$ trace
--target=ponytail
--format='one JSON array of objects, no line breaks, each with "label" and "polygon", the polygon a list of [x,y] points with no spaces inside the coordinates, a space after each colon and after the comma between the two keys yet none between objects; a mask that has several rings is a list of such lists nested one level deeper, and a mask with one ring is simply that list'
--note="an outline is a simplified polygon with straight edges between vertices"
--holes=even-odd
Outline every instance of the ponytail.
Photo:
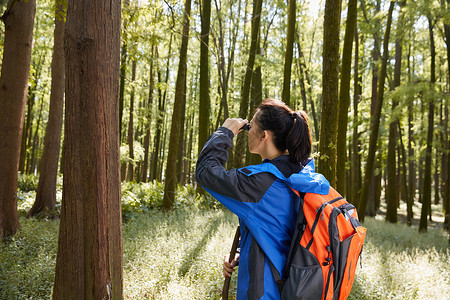
[{"label": "ponytail", "polygon": [[259,105],[257,111],[259,112],[255,121],[256,121],[262,130],[268,130],[272,132],[274,143],[278,150],[283,151],[288,150],[290,161],[304,165],[305,165],[311,153],[312,145],[311,135],[306,113],[302,111],[294,112],[285,104],[279,100],[271,99],[267,99]]},{"label": "ponytail", "polygon": [[303,111],[292,112],[293,123],[291,128],[289,132],[286,137],[286,149],[288,150],[290,159],[293,162],[302,163],[300,164],[305,165],[311,153],[312,149],[312,141],[307,116]]}]

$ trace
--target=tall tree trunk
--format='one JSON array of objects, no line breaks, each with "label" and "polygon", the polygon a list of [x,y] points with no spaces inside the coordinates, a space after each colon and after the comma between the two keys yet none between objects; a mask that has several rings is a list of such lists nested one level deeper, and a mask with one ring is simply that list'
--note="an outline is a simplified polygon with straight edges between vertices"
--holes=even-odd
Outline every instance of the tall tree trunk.
[{"label": "tall tree trunk", "polygon": [[399,123],[398,122],[399,135],[400,145],[402,156],[402,173],[401,171],[402,179],[403,191],[405,195],[404,198],[406,199],[407,209],[407,225],[410,226],[412,225],[413,217],[413,203],[412,198],[409,194],[408,184],[407,173],[407,157],[405,147],[403,143],[401,128]]},{"label": "tall tree trunk", "polygon": [[[123,141],[122,140],[122,127],[124,104],[124,100],[125,82],[127,69],[128,49],[128,18],[124,18],[122,29],[123,32],[122,37],[122,43],[120,57],[121,55],[120,62],[120,77],[119,98],[119,142]],[[123,0],[123,10],[127,10],[130,4],[130,0]]]},{"label": "tall tree trunk", "polygon": [[349,191],[345,191],[345,184],[347,153],[346,149],[347,137],[348,113],[350,102],[350,91],[351,69],[352,53],[353,39],[355,34],[357,17],[357,0],[349,0],[345,33],[342,58],[342,68],[339,94],[338,113],[337,136],[337,156],[336,169],[338,170],[336,173],[336,185],[337,191],[343,195],[349,193]]},{"label": "tall tree trunk", "polygon": [[186,116],[185,118],[186,110],[187,87],[186,82],[187,80],[186,75],[185,80],[185,90],[182,104],[181,113],[180,128],[178,149],[178,154],[176,166],[176,171],[177,183],[180,184],[182,180],[183,174],[182,175],[183,169],[184,160],[185,152],[185,145],[186,141],[185,136]]},{"label": "tall tree trunk", "polygon": [[[397,128],[399,124],[398,116],[393,120],[391,120],[389,127],[389,136],[387,160],[387,171],[386,200],[387,206],[386,217],[386,221],[393,223],[397,223],[397,209],[399,200],[398,197],[398,191],[400,187],[398,184],[398,180],[396,166],[396,161],[397,133]],[[400,5],[400,9],[396,35],[394,78],[394,84],[392,90],[400,86],[401,78],[402,43],[404,28],[404,21],[403,23],[404,16],[402,9],[405,5],[406,1],[402,1]],[[393,96],[392,103],[392,113],[398,105],[398,98]]]},{"label": "tall tree trunk", "polygon": [[21,143],[23,125],[30,65],[33,29],[36,5],[35,0],[30,0],[26,2],[10,0],[7,5],[7,9],[1,18],[5,25],[5,33],[2,66],[0,78],[0,200],[0,241],[6,236],[12,236],[19,228],[19,223],[17,211],[17,185]]},{"label": "tall tree trunk", "polygon": [[174,204],[176,188],[176,161],[178,153],[178,146],[180,138],[180,126],[184,126],[181,122],[182,107],[185,90],[185,82],[187,70],[187,56],[189,32],[191,5],[191,0],[186,0],[185,5],[183,22],[182,37],[177,77],[175,89],[175,96],[171,127],[167,160],[165,175],[166,176],[165,183],[163,203],[162,208],[167,211],[172,209]]},{"label": "tall tree trunk", "polygon": [[384,89],[388,57],[389,41],[390,30],[392,21],[392,15],[395,3],[393,0],[390,3],[387,22],[383,44],[383,49],[382,66],[380,72],[378,94],[374,116],[372,116],[371,125],[372,130],[370,135],[369,146],[369,151],[367,159],[361,195],[358,204],[360,221],[364,221],[366,212],[367,198],[369,194],[370,182],[372,182],[374,165],[375,165],[375,159],[377,148],[377,144],[379,127],[384,94]]},{"label": "tall tree trunk", "polygon": [[[413,108],[414,104],[411,100],[411,102],[408,106],[408,195],[410,199],[408,201],[413,204],[415,199],[416,187],[416,179],[415,160],[414,149],[413,144],[414,146],[413,129]],[[408,48],[407,62],[408,76],[408,82],[411,82],[411,66],[412,68],[411,59],[411,45]],[[413,220],[413,213],[411,217]]]},{"label": "tall tree trunk", "polygon": [[[200,76],[199,100],[199,122],[198,153],[199,154],[208,137],[209,130],[210,108],[210,97],[209,90],[210,86],[209,69],[209,37],[211,13],[211,0],[201,0],[201,25],[200,48]],[[202,185],[197,185],[197,193],[203,193]],[[222,28],[220,28],[220,36],[222,39]],[[185,105],[185,99],[184,102],[184,107]],[[221,41],[223,44],[223,39]],[[221,19],[220,22],[221,27]]]},{"label": "tall tree trunk", "polygon": [[[449,126],[449,101],[447,97],[444,113],[445,126],[444,127],[444,138],[445,142],[444,145],[446,151],[443,151],[442,165],[443,183],[442,188],[443,204],[445,220],[444,223],[444,227],[450,232],[450,177],[449,173],[450,167],[450,155]],[[450,24],[444,24],[445,39],[447,54],[447,70],[450,70]],[[445,5],[444,0],[442,0],[441,5],[443,8],[447,7],[448,8],[450,4],[450,0],[447,0]],[[447,72],[449,77],[447,79],[450,83],[450,71]],[[449,237],[449,244],[450,242],[450,235]]]},{"label": "tall tree trunk", "polygon": [[188,145],[188,149],[187,153],[188,155],[187,162],[185,166],[185,172],[187,175],[186,179],[187,179],[186,183],[191,184],[192,184],[192,164],[193,158],[192,160],[193,150],[194,129],[194,114],[192,114],[189,121],[189,132]]},{"label": "tall tree trunk", "polygon": [[[159,84],[158,91],[158,113],[156,121],[156,132],[153,145],[154,148],[152,158],[152,166],[150,179],[161,181],[161,174],[160,170],[163,164],[160,155],[162,142],[161,137],[164,130],[165,110],[165,104],[166,90],[163,92]],[[167,60],[165,82],[167,87],[167,85],[169,78],[170,56]],[[162,83],[162,73],[158,65],[158,82]],[[168,54],[171,50],[173,34],[171,34],[169,41]],[[159,57],[158,48],[156,45],[155,52],[155,57],[158,58]]]},{"label": "tall tree trunk", "polygon": [[134,169],[135,165],[134,156],[134,108],[135,86],[136,68],[137,61],[135,58],[132,63],[132,76],[131,81],[132,83],[130,97],[129,119],[128,130],[128,138],[129,156],[130,162],[129,160],[127,175],[128,173],[128,181],[134,181]]},{"label": "tall tree trunk", "polygon": [[287,30],[286,44],[286,48],[284,64],[284,75],[282,95],[282,99],[285,104],[290,105],[290,95],[291,75],[291,71],[293,55],[293,50],[295,34],[296,18],[296,0],[289,0],[289,8]]},{"label": "tall tree trunk", "polygon": [[209,76],[209,37],[210,27],[211,5],[211,0],[202,0],[201,26],[200,47],[200,67],[199,112],[199,125],[198,154],[202,149],[208,137],[210,112],[210,102],[209,87],[210,83]]},{"label": "tall tree trunk", "polygon": [[[27,111],[24,125],[22,137],[21,152],[19,164],[19,172],[25,173],[27,172],[26,168],[27,152],[28,145],[30,145],[32,140],[32,130],[33,108],[35,103],[36,97],[37,82],[41,75],[43,55],[41,55],[37,63],[33,63],[33,59],[31,59],[32,68],[35,69],[35,77],[31,85],[28,89]],[[28,76],[32,76],[31,74]]]},{"label": "tall tree trunk", "polygon": [[122,222],[120,196],[118,104],[119,96],[120,24],[121,1],[91,2],[87,3],[71,0],[68,5],[65,39],[66,72],[65,139],[64,149],[65,153],[63,196],[53,299],[122,299],[122,267],[123,263]]},{"label": "tall tree trunk", "polygon": [[65,1],[55,0],[55,19],[54,42],[52,61],[52,77],[49,114],[44,143],[44,146],[40,170],[40,174],[35,203],[26,216],[34,216],[45,210],[52,211],[56,205],[56,188],[62,129],[64,101],[65,81],[64,44],[63,36],[64,38],[65,19],[67,7]]},{"label": "tall tree trunk", "polygon": [[311,114],[313,119],[314,131],[314,135],[317,141],[319,141],[319,121],[315,110],[315,106],[312,93],[312,87],[310,78],[308,70],[306,66],[305,59],[300,43],[299,35],[297,33],[297,48],[298,48],[300,64],[299,65],[300,73],[303,74],[304,72],[304,76],[309,87],[308,90],[309,102],[310,100]]},{"label": "tall tree trunk", "polygon": [[27,160],[27,169],[29,174],[33,174],[37,168],[36,157],[36,149],[38,148],[40,141],[39,130],[43,112],[44,101],[42,98],[41,101],[37,120],[36,125],[35,132],[31,139],[32,143],[31,152],[31,156],[29,160]]},{"label": "tall tree trunk", "polygon": [[[260,25],[262,6],[262,0],[253,0],[253,12],[251,26],[251,40],[248,60],[247,62],[245,75],[241,95],[241,99],[239,113],[239,118],[245,119],[248,117],[250,92],[251,86],[251,82],[257,47],[258,38],[260,30]],[[242,134],[237,136],[235,147],[234,158],[234,166],[237,167],[242,166],[244,153],[246,153],[245,144],[245,138]]]},{"label": "tall tree trunk", "polygon": [[[251,91],[250,104],[250,111],[252,114],[263,100],[262,95],[262,71],[260,65],[255,68],[252,77],[251,85],[252,85]],[[247,146],[246,160],[245,165],[250,165],[257,164],[261,162],[261,156],[251,153],[250,152]],[[258,38],[257,54],[261,56],[260,38]],[[252,117],[250,114],[248,118]]]},{"label": "tall tree trunk", "polygon": [[353,128],[352,151],[351,178],[351,186],[350,203],[356,204],[359,198],[361,185],[361,167],[360,148],[360,144],[358,128],[358,104],[361,99],[362,91],[362,78],[359,71],[359,46],[358,33],[355,29],[355,47],[354,70],[354,86],[353,109]]},{"label": "tall tree trunk", "polygon": [[[427,141],[425,161],[422,194],[422,203],[421,216],[419,226],[419,232],[427,232],[427,217],[430,213],[431,216],[431,186],[432,182],[431,181],[432,147],[434,131],[434,112],[435,106],[433,97],[427,100],[429,101],[428,118]],[[431,77],[431,89],[435,89],[434,85],[436,81],[435,76],[435,59],[436,53],[435,49],[433,28],[434,26],[433,21],[429,15],[428,18],[430,39],[431,65],[430,69]]]},{"label": "tall tree trunk", "polygon": [[153,92],[154,86],[153,65],[154,65],[153,61],[154,45],[152,45],[151,56],[152,54],[152,59],[150,64],[150,68],[149,91],[147,107],[147,119],[146,132],[144,140],[144,160],[143,165],[141,171],[141,182],[147,182],[148,177],[148,173],[149,153],[151,133],[150,131],[151,127],[151,123],[153,111]]},{"label": "tall tree trunk", "polygon": [[319,148],[320,155],[319,160],[319,170],[329,181],[333,187],[336,183],[336,154],[337,132],[337,116],[338,112],[337,107],[339,76],[339,35],[341,8],[341,0],[326,0],[325,6],[324,25],[323,54],[322,94],[321,122]]}]

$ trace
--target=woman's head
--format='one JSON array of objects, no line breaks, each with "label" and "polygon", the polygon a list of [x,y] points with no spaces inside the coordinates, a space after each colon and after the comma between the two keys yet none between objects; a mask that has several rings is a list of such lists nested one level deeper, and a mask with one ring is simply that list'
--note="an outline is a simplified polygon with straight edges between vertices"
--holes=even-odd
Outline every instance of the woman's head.
[{"label": "woman's head", "polygon": [[[262,131],[266,130],[271,132],[273,143],[278,150],[283,153],[288,152],[291,161],[297,163],[305,164],[311,153],[312,148],[312,144],[310,131],[306,113],[302,111],[293,111],[285,104],[279,100],[271,99],[267,99],[260,104],[255,113],[252,122],[255,123],[257,130]],[[249,131],[249,147],[251,136]]]}]

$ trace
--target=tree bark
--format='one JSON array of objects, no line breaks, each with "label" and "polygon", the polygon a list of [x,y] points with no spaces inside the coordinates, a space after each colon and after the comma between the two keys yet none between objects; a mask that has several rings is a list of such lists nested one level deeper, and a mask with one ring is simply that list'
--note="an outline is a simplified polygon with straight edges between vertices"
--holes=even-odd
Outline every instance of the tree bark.
[{"label": "tree bark", "polygon": [[361,195],[358,204],[359,219],[364,222],[366,212],[367,198],[369,194],[370,182],[372,182],[374,165],[375,165],[375,156],[377,149],[377,144],[379,127],[384,94],[384,86],[385,82],[388,57],[389,41],[390,30],[392,21],[392,15],[395,3],[393,0],[390,3],[387,22],[383,44],[383,48],[382,66],[380,72],[378,94],[375,111],[371,121],[371,131],[369,143],[369,151],[367,159]]},{"label": "tree bark", "polygon": [[38,187],[36,194],[36,199],[34,204],[26,216],[34,216],[44,211],[52,211],[56,205],[56,188],[62,129],[64,101],[65,83],[64,41],[64,34],[67,5],[64,1],[55,0],[55,18],[54,43],[52,61],[52,76],[50,102],[49,114],[44,143]]},{"label": "tree bark", "polygon": [[209,37],[210,27],[211,5],[211,0],[202,0],[201,25],[200,48],[200,73],[199,106],[199,125],[198,154],[202,149],[204,144],[208,138],[210,110],[210,102],[209,87],[210,83],[209,74]]},{"label": "tree bark", "polygon": [[[245,119],[248,117],[250,92],[251,86],[251,82],[257,47],[258,38],[260,30],[260,25],[262,6],[262,0],[254,0],[253,5],[253,13],[251,25],[251,40],[248,60],[247,62],[245,75],[241,95],[241,99],[239,113],[239,118]],[[235,147],[234,156],[234,166],[237,167],[242,166],[244,153],[246,153],[244,135],[241,134],[237,136]]]},{"label": "tree bark", "polygon": [[[443,204],[445,220],[444,221],[444,227],[450,232],[450,177],[449,173],[450,167],[450,157],[449,126],[449,101],[447,97],[444,113],[444,120],[445,124],[444,129],[445,151],[443,151],[442,165],[443,183],[442,188]],[[447,60],[448,70],[450,70],[450,25],[445,23],[444,22],[444,27],[445,39],[447,54]],[[450,4],[450,0],[446,0],[446,5],[444,1],[441,2],[442,7],[448,7]],[[448,82],[450,82],[450,78],[447,78]],[[450,76],[450,71],[447,76]],[[450,235],[449,237],[449,244],[450,242]]]},{"label": "tree bark", "polygon": [[[430,213],[431,216],[431,186],[432,182],[431,178],[432,148],[433,139],[434,131],[434,112],[435,106],[433,97],[427,100],[429,101],[428,118],[427,141],[425,160],[424,173],[422,193],[422,203],[421,216],[419,224],[419,232],[427,232],[427,217]],[[429,29],[430,39],[431,64],[430,71],[431,75],[430,82],[430,88],[434,90],[434,85],[436,81],[435,74],[435,59],[436,53],[435,49],[433,27],[434,27],[433,20],[431,20],[431,16],[428,16]]]},{"label": "tree bark", "polygon": [[9,0],[6,11],[1,18],[5,25],[5,33],[2,66],[0,78],[0,193],[0,241],[6,236],[12,236],[19,228],[19,223],[17,209],[17,184],[22,132],[23,126],[31,56],[33,29],[36,5],[35,0],[30,0],[26,2]]},{"label": "tree bark", "polygon": [[152,59],[150,65],[149,93],[148,97],[147,110],[147,125],[146,132],[144,140],[144,160],[143,165],[141,171],[141,182],[148,182],[148,173],[149,153],[151,133],[150,131],[151,127],[151,123],[153,111],[153,93],[154,87],[153,64],[154,66],[153,59],[154,47],[152,44],[151,56],[152,54]]},{"label": "tree bark", "polygon": [[129,158],[130,160],[128,166],[127,175],[128,181],[133,181],[135,173],[134,169],[135,165],[134,156],[134,108],[135,88],[134,83],[136,75],[136,67],[137,61],[135,58],[132,63],[132,76],[131,81],[132,87],[131,85],[130,102],[129,114],[128,135]]},{"label": "tree bark", "polygon": [[[42,68],[43,55],[41,55],[37,63],[33,63],[33,59],[31,59],[31,63],[34,70],[35,77],[31,85],[28,89],[28,92],[26,114],[22,136],[21,152],[19,164],[19,172],[23,173],[27,172],[26,166],[27,154],[27,148],[31,143],[32,139],[32,135],[31,133],[32,129],[33,109],[35,103],[36,97],[36,90],[37,86],[36,82],[39,80]],[[32,76],[31,74],[28,76]]]},{"label": "tree bark", "polygon": [[[259,105],[263,101],[262,88],[262,72],[260,64],[255,69],[252,75],[251,85],[250,110],[251,113],[254,112]],[[245,164],[248,165],[258,164],[261,163],[261,158],[259,155],[251,153],[250,152],[248,147],[246,147],[247,151],[246,156],[246,160]],[[258,38],[257,47],[257,54],[261,56],[260,38]],[[248,118],[252,117],[250,114]]]},{"label": "tree bark", "polygon": [[118,110],[119,88],[120,32],[120,1],[82,2],[70,0],[68,6],[65,40],[66,74],[65,137],[64,149],[65,153],[63,192],[63,196],[53,299],[122,299],[122,257],[123,253],[122,234],[122,221],[120,195],[119,150],[119,117]]},{"label": "tree bark", "polygon": [[336,173],[336,188],[339,193],[344,195],[350,192],[345,190],[346,165],[347,157],[346,147],[347,139],[348,109],[350,104],[350,91],[351,69],[352,53],[353,39],[355,34],[357,17],[357,0],[349,0],[345,33],[342,58],[342,69],[339,93],[338,114],[337,137],[337,156],[336,169],[338,170]]},{"label": "tree bark", "polygon": [[[396,152],[398,135],[397,130],[399,123],[398,117],[397,117],[389,123],[389,136],[387,160],[387,171],[386,200],[387,206],[386,217],[386,221],[393,223],[397,223],[397,209],[399,200],[398,197],[398,191],[400,187],[398,184],[398,179],[396,165]],[[405,5],[406,1],[402,1],[400,4],[400,9],[396,35],[394,78],[394,84],[392,90],[400,86],[401,78],[402,48],[402,44],[404,28],[404,21],[403,23],[404,16],[402,9]],[[392,103],[392,113],[398,105],[398,99],[393,96]]]},{"label": "tree bark", "polygon": [[177,176],[176,175],[176,163],[178,152],[178,146],[180,138],[180,126],[184,126],[181,122],[182,107],[185,90],[187,63],[187,56],[189,32],[191,5],[191,0],[186,0],[185,5],[183,22],[182,37],[177,77],[175,89],[175,94],[174,107],[172,115],[172,121],[170,135],[166,169],[165,174],[166,178],[165,183],[163,203],[162,206],[163,210],[172,210],[175,198]]},{"label": "tree bark", "polygon": [[289,106],[291,105],[290,100],[291,71],[292,65],[293,53],[294,39],[295,35],[296,17],[296,0],[289,0],[289,5],[288,10],[289,8],[287,28],[286,47],[285,57],[284,64],[284,75],[282,95],[282,99],[285,104]]},{"label": "tree bark", "polygon": [[[319,141],[319,121],[315,110],[315,106],[312,93],[312,86],[309,74],[308,69],[306,66],[305,59],[300,43],[300,39],[297,33],[297,48],[298,48],[300,64],[299,65],[300,73],[303,74],[309,86],[308,91],[309,100],[311,109],[311,113],[313,121],[314,131],[314,135],[317,141]],[[303,79],[303,75],[301,76]]]},{"label": "tree bark", "polygon": [[323,52],[322,97],[321,120],[319,149],[320,154],[319,161],[319,170],[328,180],[333,187],[336,183],[336,154],[337,132],[337,105],[339,77],[339,35],[341,8],[341,0],[327,0],[325,4],[324,27]]},{"label": "tree bark", "polygon": [[[119,98],[119,142],[122,142],[122,124],[124,104],[124,100],[125,82],[127,70],[128,48],[128,18],[124,18],[123,25],[122,24],[123,30],[123,34],[121,34],[122,39],[122,43],[120,57],[120,77]],[[131,0],[123,0],[123,8],[125,12],[128,8]]]},{"label": "tree bark", "polygon": [[361,99],[362,91],[362,78],[359,71],[359,46],[358,33],[355,29],[355,46],[354,69],[354,86],[353,109],[353,128],[352,151],[351,178],[351,186],[350,203],[356,204],[359,198],[361,185],[361,165],[360,146],[360,142],[358,128],[359,117],[358,114],[358,104]]}]

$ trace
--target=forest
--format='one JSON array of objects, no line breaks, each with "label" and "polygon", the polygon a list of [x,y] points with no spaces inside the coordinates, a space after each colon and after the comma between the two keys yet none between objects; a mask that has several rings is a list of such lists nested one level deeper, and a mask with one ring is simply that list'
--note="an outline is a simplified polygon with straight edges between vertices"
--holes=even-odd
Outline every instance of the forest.
[{"label": "forest", "polygon": [[[0,0],[0,8],[0,222],[0,299],[214,299],[220,297],[222,258],[231,243],[237,220],[195,182],[195,168],[198,155],[209,136],[228,118],[251,119],[256,108],[265,98],[274,98],[308,114],[316,167],[346,199],[357,207],[360,221],[368,227],[367,266],[358,269],[352,299],[439,299],[450,295],[450,191],[449,160],[450,40],[450,0],[303,0],[266,1],[256,0],[173,1],[113,0],[106,3],[69,0]],[[260,163],[260,159],[248,151],[245,135],[239,134],[229,152],[228,169]],[[430,271],[422,279],[403,275],[422,267]],[[174,248],[166,264],[159,248],[168,251]],[[435,281],[438,293],[425,286]],[[409,262],[402,268],[400,256]],[[144,261],[154,261],[153,269]]]}]

